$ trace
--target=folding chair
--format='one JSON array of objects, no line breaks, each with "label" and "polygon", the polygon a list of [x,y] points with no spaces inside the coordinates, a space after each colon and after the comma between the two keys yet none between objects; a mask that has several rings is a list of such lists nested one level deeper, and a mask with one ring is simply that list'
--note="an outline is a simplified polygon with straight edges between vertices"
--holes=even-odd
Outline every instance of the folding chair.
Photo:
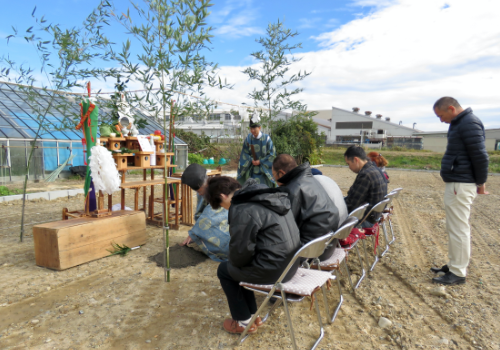
[{"label": "folding chair", "polygon": [[[356,251],[360,265],[361,271],[361,275],[354,289],[357,289],[362,281],[365,277],[366,276],[366,272],[364,267],[359,249],[357,245],[358,244],[358,240],[355,241],[348,246],[344,246],[343,248],[348,252],[349,252],[354,248],[356,248]],[[369,205],[370,204],[366,203],[354,210],[349,214],[349,218],[355,218],[359,220],[363,218],[364,213],[366,209]],[[367,267],[368,266],[368,262],[366,262]]]},{"label": "folding chair", "polygon": [[391,231],[392,239],[389,243],[390,246],[394,243],[395,239],[391,217],[393,214],[393,210],[392,201],[398,197],[400,193],[400,191],[404,188],[397,188],[389,193],[385,198],[393,197],[392,198],[390,205],[388,204],[383,214],[384,216],[384,221],[388,221],[389,222],[389,226]]},{"label": "folding chair", "polygon": [[[365,239],[368,237],[372,237],[373,244],[374,248],[374,261],[369,270],[370,273],[372,271],[379,260],[379,257],[377,251],[377,234],[373,234],[369,235],[366,235],[362,240],[365,258],[368,265],[368,256],[366,248]],[[373,213],[382,213],[390,199],[385,199],[380,202],[374,205],[371,209],[357,225],[359,228],[363,222],[366,221],[369,216]],[[382,227],[386,244],[386,250],[389,246],[388,244],[387,233],[384,225],[381,225],[383,218],[381,214],[379,218],[376,223],[380,227],[378,228]]]},{"label": "folding chair", "polygon": [[[343,302],[343,298],[339,275],[337,271],[340,271],[340,264],[344,261],[344,265],[352,291],[354,292],[354,289],[346,260],[347,254],[345,250],[339,245],[333,252],[332,256],[326,260],[320,262],[318,258],[314,259],[311,265],[311,268],[316,268],[320,270],[333,272],[337,280],[338,289],[340,297],[334,313],[330,318],[330,315],[326,295],[324,295],[324,301],[328,320],[331,325],[333,323]],[[333,235],[328,245],[332,243],[337,236],[341,236],[345,233],[350,233],[352,229],[358,221],[358,219],[354,217],[349,217],[337,231]]]},{"label": "folding chair", "polygon": [[325,286],[329,280],[333,280],[337,278],[328,271],[321,271],[301,268],[299,267],[292,279],[287,282],[282,282],[290,269],[299,258],[313,259],[319,257],[324,251],[334,232],[328,234],[311,241],[298,250],[275,284],[271,284],[263,285],[240,282],[240,285],[247,289],[258,293],[268,295],[252,318],[238,340],[238,344],[242,343],[246,338],[248,330],[253,324],[256,318],[268,303],[272,297],[279,299],[274,305],[283,302],[285,314],[286,314],[292,342],[293,350],[297,349],[290,313],[288,307],[288,302],[300,302],[307,296],[311,297],[311,303],[314,302],[320,328],[320,334],[313,346],[311,350],[315,349],[324,336],[324,331],[317,299],[314,295],[320,288],[326,297],[326,290]]}]

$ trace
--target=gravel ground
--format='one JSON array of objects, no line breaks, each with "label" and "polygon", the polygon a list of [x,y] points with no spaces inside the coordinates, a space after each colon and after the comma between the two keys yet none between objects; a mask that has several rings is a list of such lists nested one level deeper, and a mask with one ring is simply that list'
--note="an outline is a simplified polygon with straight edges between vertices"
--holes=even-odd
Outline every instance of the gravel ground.
[{"label": "gravel ground", "polygon": [[[172,271],[171,283],[164,283],[163,270],[147,259],[161,250],[161,229],[147,226],[147,244],[124,257],[112,256],[63,271],[52,271],[35,265],[33,241],[30,225],[23,243],[19,243],[20,202],[0,204],[0,349],[231,349],[237,338],[223,331],[222,322],[230,314],[216,275],[217,263],[208,260],[198,265]],[[490,177],[488,184],[489,196],[478,197],[474,203],[471,220],[472,230],[472,260],[466,285],[436,290],[428,268],[446,263],[447,249],[443,200],[444,185],[437,173],[391,171],[391,188],[403,187],[404,191],[395,203],[394,228],[397,239],[389,252],[363,282],[355,294],[348,292],[345,276],[341,276],[345,300],[335,324],[325,326],[325,338],[317,349],[500,349],[500,327],[498,315],[500,287],[500,271],[499,240],[500,177]],[[291,349],[286,320],[282,308],[278,308],[265,326],[243,344],[243,349]],[[68,199],[27,202],[27,221],[29,225],[39,222],[60,220],[63,206],[73,210],[81,209],[83,201],[82,195]],[[316,314],[307,300],[290,307],[297,341],[302,348],[311,346],[318,333]],[[324,174],[333,178],[345,193],[356,176],[345,168],[324,168]],[[183,227],[178,231],[170,231],[171,244],[178,244],[186,237],[188,227]],[[338,299],[338,292],[334,287],[327,297],[332,307]],[[378,324],[381,315],[393,323],[383,330]],[[349,265],[354,274],[359,274],[356,260],[351,255]],[[126,204],[131,207],[134,199],[130,195]],[[324,310],[321,297],[320,308]]]}]

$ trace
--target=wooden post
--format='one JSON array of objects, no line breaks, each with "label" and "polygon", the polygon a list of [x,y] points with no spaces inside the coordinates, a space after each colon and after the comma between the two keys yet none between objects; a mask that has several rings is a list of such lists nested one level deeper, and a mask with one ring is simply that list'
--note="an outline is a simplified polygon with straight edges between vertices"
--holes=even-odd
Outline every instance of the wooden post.
[{"label": "wooden post", "polygon": [[[144,186],[143,189],[143,211],[147,213],[146,199],[147,197],[147,186]],[[147,177],[147,171],[145,168],[143,171],[143,180],[146,181]]]},{"label": "wooden post", "polygon": [[135,188],[135,192],[134,209],[136,211],[138,211],[139,199],[139,192],[140,188]]},{"label": "wooden post", "polygon": [[[121,191],[121,210],[125,210],[125,189],[122,188]],[[125,183],[126,172],[124,170],[122,173],[121,182],[122,184]]]}]

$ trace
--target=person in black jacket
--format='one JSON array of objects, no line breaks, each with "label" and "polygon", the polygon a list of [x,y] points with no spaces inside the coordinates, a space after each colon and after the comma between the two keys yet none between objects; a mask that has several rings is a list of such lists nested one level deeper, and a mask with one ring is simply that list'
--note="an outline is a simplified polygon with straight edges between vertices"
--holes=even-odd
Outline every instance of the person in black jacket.
[{"label": "person in black jacket", "polygon": [[444,198],[446,217],[446,228],[448,235],[448,264],[440,268],[430,268],[434,273],[445,272],[443,276],[434,278],[432,282],[450,285],[457,284],[464,284],[466,280],[466,273],[470,258],[470,229],[469,222],[471,205],[477,194],[485,194],[485,183],[487,179],[489,159],[485,146],[485,135],[483,123],[473,113],[471,108],[463,109],[455,98],[449,97],[441,97],[433,106],[434,112],[442,122],[449,124],[447,148],[441,162],[441,177],[446,184]]},{"label": "person in black jacket", "polygon": [[[322,186],[312,175],[310,165],[306,162],[298,166],[294,158],[287,154],[280,154],[275,159],[273,163],[273,176],[279,185],[288,188],[292,212],[300,232],[300,240],[303,245],[330,232],[337,230],[341,223],[339,219],[339,211]],[[324,260],[329,258],[336,246],[332,245],[326,249],[320,260]]]},{"label": "person in black jacket", "polygon": [[[226,319],[223,325],[225,330],[231,333],[242,333],[253,315],[257,311],[257,307],[254,293],[240,286],[239,282],[247,282],[257,284],[272,284],[276,282],[290,262],[296,252],[300,247],[299,231],[292,214],[287,192],[279,188],[270,188],[262,184],[258,184],[255,179],[248,179],[242,188],[238,181],[230,177],[220,176],[209,179],[206,197],[211,206],[215,209],[221,207],[229,210],[228,219],[230,236],[229,251],[229,258],[227,262],[223,262],[218,266],[217,274],[228,301],[232,319]],[[290,280],[298,269],[298,259],[285,278],[284,282]],[[248,333],[255,333],[262,322],[258,316]]]}]

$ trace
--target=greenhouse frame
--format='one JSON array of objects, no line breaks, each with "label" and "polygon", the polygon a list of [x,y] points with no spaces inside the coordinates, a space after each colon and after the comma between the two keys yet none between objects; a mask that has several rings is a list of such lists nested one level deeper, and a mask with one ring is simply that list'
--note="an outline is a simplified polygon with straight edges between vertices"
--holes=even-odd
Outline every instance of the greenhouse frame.
[{"label": "greenhouse frame", "polygon": [[[33,101],[29,101],[27,93],[16,84],[4,82],[0,82],[0,183],[6,183],[24,180],[30,152],[39,124],[36,114],[36,108],[32,107]],[[84,148],[82,144],[82,132],[73,129],[44,128],[43,133],[38,137],[29,172],[28,179],[36,181],[43,180],[68,159],[73,153],[75,157],[64,169],[58,177],[68,177],[70,173],[70,167],[84,165]],[[52,125],[60,125],[64,117],[57,105],[72,104],[71,115],[80,115],[80,108],[79,104],[81,96],[77,95],[69,95],[65,92],[49,91],[39,88],[30,88],[31,96],[35,95],[38,108],[46,109],[49,105],[51,98],[55,94],[45,119]],[[188,147],[186,143],[175,136],[175,162],[178,171],[182,171],[187,165],[188,157]],[[144,128],[139,130],[140,135],[149,135],[158,129],[163,131],[163,128],[152,116],[137,108],[131,108],[131,113],[136,116],[147,119],[148,125]],[[95,103],[99,106],[99,119],[111,117],[111,109],[100,106],[110,102],[101,98],[94,98]],[[168,143],[168,133],[164,136]]]}]

